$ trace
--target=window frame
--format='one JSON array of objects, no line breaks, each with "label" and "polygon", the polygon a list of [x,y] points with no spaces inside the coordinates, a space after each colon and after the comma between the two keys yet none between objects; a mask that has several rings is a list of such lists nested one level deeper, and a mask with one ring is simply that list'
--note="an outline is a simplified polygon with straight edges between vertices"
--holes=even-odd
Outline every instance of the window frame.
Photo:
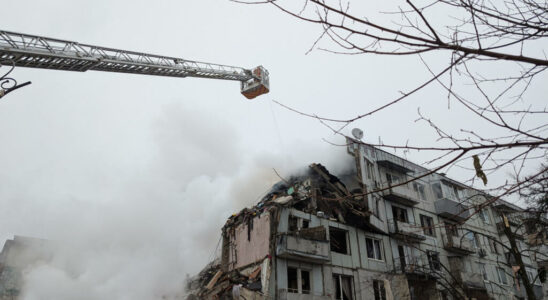
[{"label": "window frame", "polygon": [[479,270],[482,275],[483,279],[485,282],[489,282],[489,277],[487,271],[486,264],[481,262],[478,262],[478,264]]},{"label": "window frame", "polygon": [[[312,294],[313,287],[312,286],[312,280],[311,278],[312,274],[312,270],[307,268],[305,268],[298,266],[299,267],[288,265],[287,268],[287,289],[288,293],[299,294],[308,294],[308,295]],[[289,280],[289,270],[292,269],[296,270],[297,280],[297,290],[295,293],[295,289],[291,288],[290,290],[289,285],[290,287]],[[308,275],[308,282],[309,290],[303,290],[303,280],[302,273],[307,271]]]},{"label": "window frame", "polygon": [[[351,254],[350,245],[350,240],[349,231],[345,229],[340,228],[331,226],[329,226],[329,235],[330,247],[330,251],[333,252],[340,254],[346,255],[350,255]],[[346,253],[337,251],[333,249],[333,246],[332,231],[336,231],[343,232],[345,236],[345,243]]]},{"label": "window frame", "polygon": [[491,224],[488,212],[486,208],[482,209],[481,208],[478,212],[478,215],[484,224],[489,225]]},{"label": "window frame", "polygon": [[[405,223],[410,223],[408,214],[407,209],[403,208],[398,206],[392,205],[392,214],[393,220]],[[397,215],[399,215],[395,212],[398,210],[403,212],[402,216],[403,216],[405,220],[402,220],[398,219]]]},{"label": "window frame", "polygon": [[[500,284],[508,285],[508,282],[505,270],[504,269],[500,267],[496,267],[498,280]],[[503,279],[505,280],[502,280]]]},{"label": "window frame", "polygon": [[441,271],[441,263],[439,255],[441,253],[434,251],[429,251],[431,250],[427,251],[427,256],[430,269],[436,271]]},{"label": "window frame", "polygon": [[[366,255],[367,259],[382,262],[386,261],[384,259],[384,256],[385,258],[383,243],[381,239],[374,238],[367,236],[365,237]],[[371,240],[373,255],[373,257],[369,257],[369,249],[367,243],[368,240]],[[376,241],[378,245],[378,250],[375,246]],[[380,255],[380,260],[379,257],[378,259],[376,254]]]},{"label": "window frame", "polygon": [[417,196],[418,195],[420,200],[426,201],[427,200],[426,198],[425,185],[421,183],[414,181],[412,184],[413,190],[417,192]]},{"label": "window frame", "polygon": [[339,284],[340,290],[341,295],[337,295],[337,286],[336,284],[333,288],[334,292],[334,299],[337,300],[342,300],[343,298],[343,294],[342,296],[343,291],[342,284],[342,279],[345,278],[349,280],[350,286],[350,299],[348,300],[353,300],[355,299],[354,290],[354,286],[353,277],[354,276],[341,274],[333,273],[332,276],[334,284],[336,279],[337,280]]},{"label": "window frame", "polygon": [[373,279],[372,282],[373,287],[373,291],[374,299],[377,300],[386,300],[386,291],[384,285],[384,280]]},{"label": "window frame", "polygon": [[[433,217],[421,214],[419,214],[419,218],[420,220],[421,226],[423,229],[423,233],[427,236],[434,237],[435,239],[436,235],[436,232],[434,226],[434,221]],[[429,221],[432,223],[430,224],[424,224],[425,222],[428,223],[427,221]]]},{"label": "window frame", "polygon": [[[288,218],[288,226],[287,230],[290,232],[297,232],[305,228],[309,228],[310,224],[310,220],[291,214],[290,214]],[[305,223],[306,221],[306,226],[304,225]],[[295,227],[292,226],[297,226]]]}]

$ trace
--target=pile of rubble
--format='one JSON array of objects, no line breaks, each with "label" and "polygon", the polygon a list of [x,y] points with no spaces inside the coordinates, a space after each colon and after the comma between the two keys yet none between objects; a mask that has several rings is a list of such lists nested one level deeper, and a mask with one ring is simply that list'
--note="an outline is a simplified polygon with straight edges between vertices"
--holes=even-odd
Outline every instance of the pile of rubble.
[{"label": "pile of rubble", "polygon": [[[277,238],[277,230],[280,217],[279,212],[281,207],[292,207],[298,210],[342,223],[347,223],[357,227],[367,227],[370,213],[364,195],[364,190],[359,187],[352,189],[352,194],[343,181],[333,175],[321,164],[311,164],[306,175],[293,177],[275,184],[269,192],[254,207],[242,209],[239,213],[232,215],[227,221],[222,230],[223,237],[222,257],[211,263],[188,283],[189,299],[267,299],[270,271],[272,260],[272,254],[276,252]],[[242,265],[236,265],[236,261],[240,262],[242,258],[236,258],[234,247],[237,241],[236,236],[243,236],[245,242],[251,241],[258,235],[264,235],[268,245],[258,245],[267,249],[263,252],[257,251],[261,255]],[[311,239],[326,240],[326,232],[323,226],[301,230],[297,233]],[[348,185],[356,186],[358,181],[349,176],[345,176]],[[270,232],[260,232],[263,227],[254,230],[254,226],[263,226]],[[255,248],[248,251],[253,252]]]}]

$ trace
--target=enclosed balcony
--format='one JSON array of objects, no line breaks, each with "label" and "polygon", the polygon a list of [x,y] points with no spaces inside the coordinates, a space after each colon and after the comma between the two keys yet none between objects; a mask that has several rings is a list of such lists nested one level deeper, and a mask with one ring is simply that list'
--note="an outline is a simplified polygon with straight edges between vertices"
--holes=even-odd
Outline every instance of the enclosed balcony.
[{"label": "enclosed balcony", "polygon": [[468,294],[472,291],[485,291],[486,287],[482,272],[481,270],[477,269],[471,271],[465,271],[464,262],[463,258],[457,257],[449,257],[449,267],[454,279],[459,283],[467,290]]},{"label": "enclosed balcony", "polygon": [[395,186],[383,191],[382,192],[382,196],[386,199],[393,202],[401,204],[407,206],[413,206],[421,202],[417,191],[410,188],[406,185],[402,185],[400,186]]},{"label": "enclosed balcony", "polygon": [[467,238],[463,236],[457,236],[450,234],[446,233],[442,235],[444,247],[448,251],[456,253],[465,255],[470,254],[475,252],[476,250],[471,241]]},{"label": "enclosed balcony", "polygon": [[460,277],[460,280],[465,288],[469,290],[486,290],[485,282],[482,274],[478,273],[464,272],[460,272],[457,277]]},{"label": "enclosed balcony", "polygon": [[390,236],[394,238],[409,242],[419,242],[425,240],[426,238],[421,227],[416,225],[412,222],[404,222],[393,219],[388,220],[388,227]]},{"label": "enclosed balcony", "polygon": [[447,198],[443,198],[438,200],[434,202],[435,206],[436,212],[439,216],[456,221],[463,221],[470,216],[469,208],[465,205],[459,203],[459,202]]},{"label": "enclosed balcony", "polygon": [[329,296],[320,295],[308,294],[304,294],[294,293],[290,291],[287,289],[278,289],[278,291],[279,297],[276,299],[285,300],[329,300],[333,299]]},{"label": "enclosed balcony", "polygon": [[315,240],[291,234],[284,234],[279,237],[276,252],[277,256],[279,257],[304,261],[315,263],[324,263],[330,261],[330,244],[328,240]]},{"label": "enclosed balcony", "polygon": [[431,267],[429,263],[426,255],[422,255],[418,256],[408,256],[396,258],[394,260],[394,272],[398,274],[402,274],[406,275],[409,279],[413,279],[434,280],[439,278],[439,272]]}]

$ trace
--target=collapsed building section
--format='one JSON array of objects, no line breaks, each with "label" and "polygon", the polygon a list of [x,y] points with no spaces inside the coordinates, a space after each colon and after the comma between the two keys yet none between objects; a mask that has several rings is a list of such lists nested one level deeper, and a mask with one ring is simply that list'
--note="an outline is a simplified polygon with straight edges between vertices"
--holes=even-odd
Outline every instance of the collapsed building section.
[{"label": "collapsed building section", "polygon": [[[381,300],[521,299],[523,292],[516,277],[512,277],[512,263],[501,246],[505,243],[496,226],[500,219],[499,206],[485,207],[479,212],[474,211],[485,197],[476,191],[441,174],[433,173],[414,181],[408,181],[411,177],[429,172],[429,170],[381,150],[349,140],[348,152],[353,166],[349,172],[335,176],[319,163],[311,164],[305,174],[280,181],[253,208],[246,208],[230,217],[222,229],[222,247],[220,259],[206,267],[190,284],[190,299],[217,299],[346,300],[362,299]],[[528,271],[533,278],[537,278],[546,255],[537,257],[526,257]],[[538,279],[535,283],[535,293],[542,299],[546,285]],[[534,242],[544,245],[545,241],[537,238]]]},{"label": "collapsed building section", "polygon": [[[332,279],[333,274],[323,274],[320,265],[330,263],[335,253],[345,254],[355,251],[356,246],[349,241],[347,227],[333,227],[328,223],[347,224],[357,229],[385,234],[382,228],[375,227],[376,223],[370,223],[371,214],[361,188],[351,193],[345,184],[320,164],[311,164],[306,175],[280,182],[254,207],[246,208],[229,218],[222,230],[222,252],[220,264],[207,267],[192,284],[202,286],[192,292],[192,297],[204,299],[264,299],[331,299],[330,295],[325,297],[323,282]],[[354,285],[343,274],[328,295],[340,294],[345,299],[349,287]],[[346,175],[347,180],[359,181],[355,178]],[[309,298],[295,295],[309,295]],[[352,260],[344,263],[352,265]]]}]

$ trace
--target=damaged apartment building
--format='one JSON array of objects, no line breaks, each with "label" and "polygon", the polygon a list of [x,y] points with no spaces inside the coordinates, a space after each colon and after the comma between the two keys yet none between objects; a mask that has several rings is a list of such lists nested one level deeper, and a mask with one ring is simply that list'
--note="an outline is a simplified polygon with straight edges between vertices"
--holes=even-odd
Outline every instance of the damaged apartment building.
[{"label": "damaged apartment building", "polygon": [[[382,150],[361,144],[349,139],[347,149],[351,170],[335,177],[321,164],[311,164],[306,174],[278,182],[253,208],[246,208],[230,217],[222,229],[222,248],[220,258],[211,263],[188,283],[189,299],[239,299],[336,300],[451,299],[524,299],[526,293],[514,273],[512,259],[504,245],[509,244],[501,230],[503,221],[500,212],[519,214],[522,209],[500,199],[493,205],[478,209],[480,203],[484,203],[486,195],[436,172],[406,184],[408,179],[430,172],[424,168]],[[544,299],[547,286],[544,282],[548,252],[545,228],[542,237],[536,232],[531,239],[524,228],[516,234],[520,248],[535,247],[536,251],[523,251],[522,256],[537,299]],[[521,221],[517,217],[509,222],[515,226]]]}]

